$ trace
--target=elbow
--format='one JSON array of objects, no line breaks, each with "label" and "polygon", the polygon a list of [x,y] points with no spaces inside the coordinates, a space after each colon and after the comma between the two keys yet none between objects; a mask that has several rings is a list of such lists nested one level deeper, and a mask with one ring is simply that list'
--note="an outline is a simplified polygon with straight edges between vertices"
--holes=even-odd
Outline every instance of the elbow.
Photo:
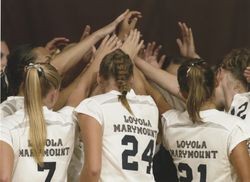
[{"label": "elbow", "polygon": [[89,169],[88,172],[89,176],[93,177],[94,178],[98,178],[98,180],[101,172],[101,168],[95,167],[93,167]]},{"label": "elbow", "polygon": [[11,182],[11,177],[7,176],[0,176],[0,182]]},{"label": "elbow", "polygon": [[102,168],[92,167],[94,168],[90,167],[92,168],[87,167],[89,168],[85,167],[87,168],[84,167],[82,172],[81,174],[80,181],[82,182],[86,181],[91,182],[98,182],[100,177],[101,169]]}]

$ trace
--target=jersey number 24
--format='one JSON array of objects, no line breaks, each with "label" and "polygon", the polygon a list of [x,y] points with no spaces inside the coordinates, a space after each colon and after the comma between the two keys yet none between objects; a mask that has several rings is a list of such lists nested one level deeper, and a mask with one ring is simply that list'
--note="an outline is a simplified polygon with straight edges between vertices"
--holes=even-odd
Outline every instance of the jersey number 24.
[{"label": "jersey number 24", "polygon": [[[122,139],[122,145],[128,145],[130,142],[132,145],[132,149],[130,150],[124,150],[122,154],[122,168],[128,170],[132,170],[137,171],[138,169],[138,161],[129,162],[128,160],[129,156],[136,156],[136,155],[138,151],[138,142],[135,136],[129,135],[125,135]],[[152,164],[154,147],[154,140],[150,140],[141,157],[141,160],[144,161],[148,162],[146,173],[150,174]]]}]

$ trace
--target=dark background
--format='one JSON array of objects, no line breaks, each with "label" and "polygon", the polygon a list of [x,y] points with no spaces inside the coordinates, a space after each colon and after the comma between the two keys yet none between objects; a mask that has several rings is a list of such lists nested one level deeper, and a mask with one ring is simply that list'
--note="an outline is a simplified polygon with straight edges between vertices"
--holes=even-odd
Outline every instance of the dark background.
[{"label": "dark background", "polygon": [[164,51],[167,55],[178,55],[178,48],[175,40],[180,34],[177,22],[182,20],[192,27],[198,53],[211,63],[217,62],[229,51],[233,48],[250,46],[250,0],[87,0],[2,0],[1,23],[2,27],[1,34],[8,44],[11,49],[19,44],[28,43],[37,43],[43,45],[49,40],[57,36],[64,36],[68,38],[72,41],[78,41],[85,26],[88,24],[95,30],[110,22],[127,8],[131,10],[137,10],[142,12],[143,16],[138,25],[146,42],[154,40],[163,45]]}]

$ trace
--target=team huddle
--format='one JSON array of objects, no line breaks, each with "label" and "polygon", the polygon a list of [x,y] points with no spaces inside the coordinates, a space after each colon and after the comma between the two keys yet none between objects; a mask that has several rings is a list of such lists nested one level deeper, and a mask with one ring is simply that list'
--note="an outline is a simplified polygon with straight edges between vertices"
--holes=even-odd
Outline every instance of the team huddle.
[{"label": "team huddle", "polygon": [[[211,66],[196,53],[195,49],[192,30],[184,23],[179,22],[182,37],[177,39],[177,43],[180,50],[180,57],[167,58],[160,53],[161,46],[157,46],[155,42],[149,43],[145,46],[140,32],[135,27],[138,20],[142,16],[140,12],[127,10],[112,22],[91,34],[87,25],[79,42],[69,44],[69,40],[65,38],[55,38],[44,47],[30,44],[21,45],[9,52],[5,41],[1,40],[1,61],[0,148],[0,181],[36,182],[45,181],[67,181],[71,182],[80,181],[86,182],[103,181],[174,181],[170,179],[159,179],[152,167],[157,166],[161,167],[160,162],[154,161],[154,157],[162,146],[168,151],[172,158],[170,162],[174,164],[178,181],[223,182],[250,181],[250,48],[234,49],[226,55],[218,66]],[[168,171],[168,167],[162,170]]]}]

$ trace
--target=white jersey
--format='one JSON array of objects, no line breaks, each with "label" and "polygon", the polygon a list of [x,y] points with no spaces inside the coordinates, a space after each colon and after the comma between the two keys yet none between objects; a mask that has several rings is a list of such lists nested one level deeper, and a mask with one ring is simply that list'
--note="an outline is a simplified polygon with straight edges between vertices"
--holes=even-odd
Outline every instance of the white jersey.
[{"label": "white jersey", "polygon": [[233,115],[237,116],[246,121],[250,126],[250,92],[246,92],[248,93],[236,94],[234,97],[230,107],[229,112],[232,116]]},{"label": "white jersey", "polygon": [[21,109],[23,109],[24,105],[24,97],[22,96],[11,96],[7,98],[8,99],[4,101],[4,102],[0,104],[0,118],[1,120],[6,117],[13,114],[17,111]]},{"label": "white jersey", "polygon": [[233,149],[241,142],[249,139],[249,135],[245,131],[239,123],[243,121],[226,113],[211,109],[212,110],[201,111],[200,114],[203,122],[200,124],[195,124],[190,120],[187,112],[182,113],[176,110],[170,110],[163,114],[162,122],[163,126],[163,142],[165,147],[170,151],[178,172],[179,181],[190,181],[233,182],[237,181],[237,176],[229,160],[230,155]]},{"label": "white jersey", "polygon": [[47,136],[45,149],[44,154],[44,167],[39,167],[32,156],[32,153],[29,140],[29,125],[27,121],[24,117],[24,110],[19,110],[14,114],[3,119],[0,123],[1,132],[0,133],[0,140],[8,144],[12,147],[14,155],[14,161],[12,181],[15,182],[26,181],[24,182],[45,181],[52,181],[59,182],[67,181],[67,171],[68,167],[73,151],[74,146],[75,128],[75,123],[72,118],[73,107],[65,107],[58,112],[54,112],[43,106],[43,110],[47,128]]},{"label": "white jersey", "polygon": [[102,166],[101,170],[100,181],[141,181],[145,182],[150,181],[155,181],[152,172],[152,159],[154,154],[156,141],[158,130],[158,110],[154,101],[150,96],[136,96],[132,89],[127,95],[127,99],[134,114],[132,116],[118,100],[118,96],[121,93],[113,90],[108,93],[88,98],[82,102],[75,110],[78,113],[82,113],[94,117],[103,128],[102,159]]},{"label": "white jersey", "polygon": [[[245,92],[247,93],[237,94],[235,95],[232,102],[228,113],[232,115],[234,115],[244,120],[244,122],[249,133],[250,135],[250,92]],[[249,156],[250,154],[250,139],[248,142],[248,146]]]}]

